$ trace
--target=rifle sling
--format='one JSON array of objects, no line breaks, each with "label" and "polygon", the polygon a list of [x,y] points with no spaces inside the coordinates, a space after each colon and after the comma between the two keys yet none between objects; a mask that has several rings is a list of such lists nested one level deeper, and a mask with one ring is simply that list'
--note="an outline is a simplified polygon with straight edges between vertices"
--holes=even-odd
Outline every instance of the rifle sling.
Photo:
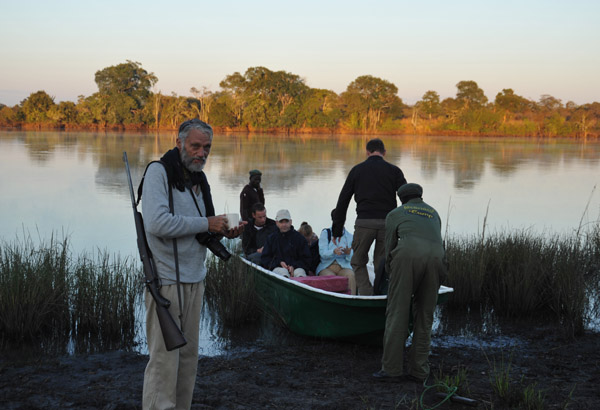
[{"label": "rifle sling", "polygon": [[[177,242],[176,238],[173,238],[173,246],[174,256],[176,275],[176,282],[178,297],[179,313],[180,325],[182,333],[184,333],[183,320],[182,321],[183,311],[181,289],[180,274],[178,258],[178,253]],[[164,162],[159,160],[160,161],[152,161],[147,165],[138,188],[138,198],[136,204],[137,206],[141,200],[143,189],[143,185],[146,173],[148,168],[152,163],[157,162],[163,165],[168,176],[167,166]],[[169,208],[172,215],[174,215],[174,205],[172,187],[170,183],[168,183],[169,195]]]}]

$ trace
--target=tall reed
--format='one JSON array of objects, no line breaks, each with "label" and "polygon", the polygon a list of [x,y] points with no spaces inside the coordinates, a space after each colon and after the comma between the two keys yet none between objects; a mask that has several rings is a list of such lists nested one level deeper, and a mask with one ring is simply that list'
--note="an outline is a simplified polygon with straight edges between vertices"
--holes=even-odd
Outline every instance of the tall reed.
[{"label": "tall reed", "polygon": [[44,335],[63,335],[69,333],[69,291],[72,284],[69,268],[68,243],[66,239],[59,243],[53,235],[48,242],[36,247],[30,236],[4,245],[0,249],[0,333],[5,341],[17,343],[36,339]]},{"label": "tall reed", "polygon": [[232,254],[231,258],[226,262],[211,255],[207,258],[207,276],[205,281],[206,289],[206,303],[218,316],[222,324],[234,327],[246,322],[255,321],[259,316],[260,311],[254,289],[254,282],[253,275],[248,265],[241,261],[236,255],[241,253],[239,247],[239,241],[232,240],[227,242],[227,246]]},{"label": "tall reed", "polygon": [[49,242],[34,243],[30,236],[9,243],[0,243],[0,328],[1,342],[10,345],[25,343],[43,345],[67,344],[71,338],[79,342],[84,341],[87,349],[93,345],[103,348],[109,345],[127,348],[133,346],[137,325],[134,314],[142,285],[136,280],[140,269],[132,261],[110,258],[105,254],[100,254],[95,261],[84,255],[74,260],[70,257],[68,238],[58,241],[52,236]]},{"label": "tall reed", "polygon": [[483,305],[506,317],[527,317],[540,314],[550,315],[561,323],[568,335],[582,334],[586,323],[594,313],[591,308],[597,305],[600,274],[600,224],[595,224],[585,234],[536,236],[525,230],[508,233],[497,233],[484,238],[451,238],[447,240],[447,253],[450,264],[448,283],[456,290],[448,303],[449,307],[460,308],[476,305]]},{"label": "tall reed", "polygon": [[107,253],[100,253],[96,259],[91,259],[84,255],[80,256],[74,267],[74,285],[72,289],[71,316],[71,328],[76,341],[84,344],[94,341],[108,347],[117,343],[128,343],[133,341],[138,327],[135,316],[135,305],[140,303],[141,289],[139,267],[129,259],[122,260],[116,256],[112,262]]}]

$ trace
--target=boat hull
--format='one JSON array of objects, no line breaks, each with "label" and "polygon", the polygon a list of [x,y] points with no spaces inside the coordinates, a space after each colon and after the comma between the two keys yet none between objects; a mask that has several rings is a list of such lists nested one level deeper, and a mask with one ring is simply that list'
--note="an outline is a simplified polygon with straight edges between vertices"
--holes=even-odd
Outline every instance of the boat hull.
[{"label": "boat hull", "polygon": [[[355,296],[321,290],[287,278],[277,275],[272,272],[241,258],[248,266],[254,277],[256,291],[267,312],[279,319],[293,332],[302,335],[320,338],[348,340],[360,343],[381,343],[385,326],[385,313],[387,301],[387,296]],[[438,298],[438,304],[446,301],[451,288],[445,288]]]}]

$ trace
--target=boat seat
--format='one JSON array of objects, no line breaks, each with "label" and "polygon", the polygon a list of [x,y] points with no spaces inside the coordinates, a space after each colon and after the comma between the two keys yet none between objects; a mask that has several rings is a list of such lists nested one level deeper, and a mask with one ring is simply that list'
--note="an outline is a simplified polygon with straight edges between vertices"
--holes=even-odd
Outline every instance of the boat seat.
[{"label": "boat seat", "polygon": [[299,277],[289,278],[291,279],[322,290],[339,293],[350,294],[350,290],[348,284],[348,278],[339,276],[307,276],[305,277]]}]

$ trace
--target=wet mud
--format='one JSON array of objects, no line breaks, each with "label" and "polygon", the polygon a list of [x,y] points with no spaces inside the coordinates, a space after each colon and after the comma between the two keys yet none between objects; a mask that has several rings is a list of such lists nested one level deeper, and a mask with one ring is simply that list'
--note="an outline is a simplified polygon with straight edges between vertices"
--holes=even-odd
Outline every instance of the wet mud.
[{"label": "wet mud", "polygon": [[[263,344],[256,342],[246,348],[236,348],[222,355],[212,357],[200,356],[193,409],[401,409],[430,408],[440,401],[435,390],[410,382],[382,382],[373,378],[372,373],[378,370],[382,349],[377,346],[365,346],[300,338],[278,344]],[[441,337],[432,345],[431,374],[425,385],[435,384],[434,375],[456,375],[461,368],[466,376],[462,395],[477,400],[477,409],[521,408],[498,398],[492,383],[494,371],[508,370],[511,392],[521,392],[528,386],[535,386],[535,391],[543,393],[545,408],[593,409],[600,405],[600,333],[589,333],[573,340],[562,338],[558,329],[534,328],[530,326],[515,330],[519,343],[511,345],[503,343],[445,343]],[[0,361],[0,408],[8,409],[141,409],[141,394],[146,356],[131,352],[114,351],[108,353],[53,357],[45,356],[24,358],[14,353],[3,352]],[[458,403],[447,402],[438,407],[451,409],[472,408]]]}]

